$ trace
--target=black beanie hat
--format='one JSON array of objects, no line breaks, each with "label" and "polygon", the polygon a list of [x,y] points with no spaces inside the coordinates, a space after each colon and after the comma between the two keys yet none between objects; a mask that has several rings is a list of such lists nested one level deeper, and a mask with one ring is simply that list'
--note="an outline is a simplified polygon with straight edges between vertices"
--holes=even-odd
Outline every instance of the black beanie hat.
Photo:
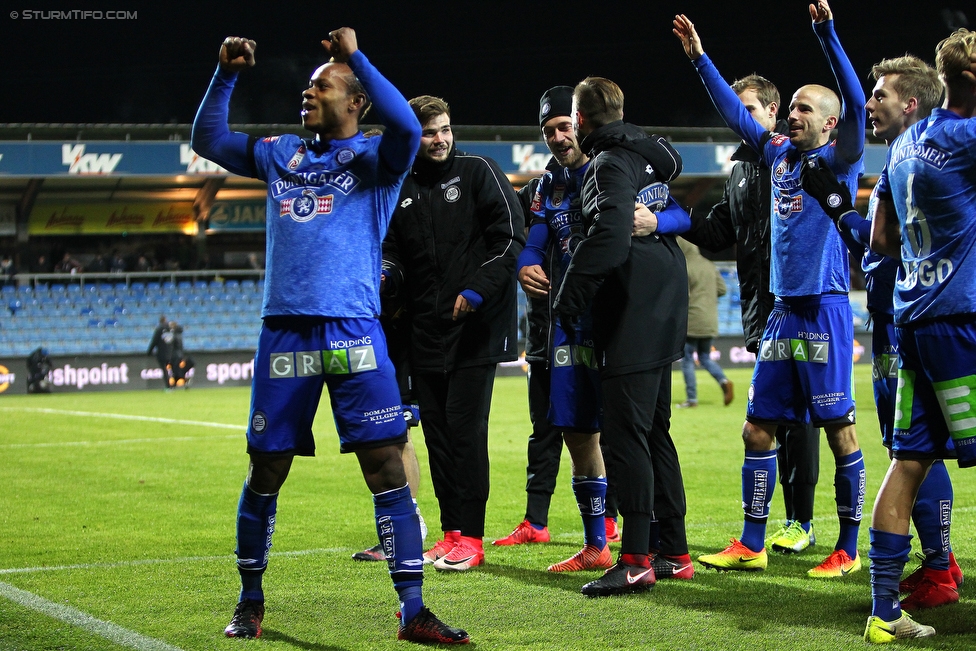
[{"label": "black beanie hat", "polygon": [[568,86],[557,86],[546,91],[540,100],[540,110],[539,119],[540,127],[553,116],[567,116],[572,117],[572,112],[573,88]]}]

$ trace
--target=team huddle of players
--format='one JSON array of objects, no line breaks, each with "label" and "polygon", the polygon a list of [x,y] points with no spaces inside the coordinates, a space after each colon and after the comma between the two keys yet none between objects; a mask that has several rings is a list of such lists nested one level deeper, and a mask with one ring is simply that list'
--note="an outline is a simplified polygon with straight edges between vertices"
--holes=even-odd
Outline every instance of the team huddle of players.
[{"label": "team huddle of players", "polygon": [[[681,156],[666,140],[623,122],[623,91],[601,76],[547,90],[540,101],[539,124],[553,158],[544,176],[516,194],[494,161],[455,148],[448,104],[425,95],[407,102],[359,51],[353,29],[336,29],[323,44],[333,60],[314,71],[302,100],[302,123],[315,137],[275,136],[259,139],[227,129],[228,102],[238,73],[254,64],[255,42],[230,36],[221,46],[219,66],[194,122],[193,148],[231,171],[268,182],[267,275],[247,437],[250,465],[238,508],[237,552],[242,591],[227,636],[258,637],[265,611],[263,586],[279,494],[295,455],[315,454],[311,427],[322,389],[328,386],[342,451],[355,453],[374,499],[379,559],[386,560],[400,603],[398,638],[423,643],[468,643],[467,632],[444,624],[423,605],[423,564],[448,572],[467,571],[484,563],[484,526],[488,489],[488,419],[495,365],[516,356],[515,277],[532,302],[528,506],[525,520],[501,545],[548,540],[545,518],[563,440],[573,460],[573,486],[584,525],[584,547],[549,571],[606,570],[580,590],[591,598],[647,590],[659,580],[693,578],[685,530],[685,498],[680,465],[670,434],[671,363],[683,354],[687,313],[687,272],[676,234],[707,244],[721,230],[734,242],[765,236],[739,265],[760,275],[755,313],[757,360],[743,430],[743,532],[726,549],[697,559],[715,570],[761,571],[768,564],[766,530],[784,428],[811,425],[824,430],[833,453],[839,536],[832,552],[807,574],[815,578],[838,579],[861,568],[857,539],[865,498],[865,468],[855,430],[848,250],[863,258],[874,324],[875,389],[879,417],[892,462],[876,501],[871,530],[872,610],[863,637],[874,644],[936,633],[903,612],[957,601],[962,575],[948,545],[952,491],[942,458],[976,466],[976,297],[971,290],[976,190],[976,33],[958,30],[938,45],[935,71],[914,56],[882,61],[872,71],[877,83],[868,101],[835,33],[831,8],[822,0],[808,10],[840,92],[809,84],[792,94],[787,123],[777,132],[778,91],[756,74],[730,86],[718,73],[689,18],[677,15],[673,29],[724,120],[744,140],[737,166],[758,181],[726,188],[725,208],[692,219],[671,197],[668,185],[681,171]],[[384,307],[396,323],[410,368],[411,397],[420,407],[443,536],[425,553],[419,514],[411,492],[418,472],[400,406],[403,398],[379,317]],[[865,115],[891,148],[864,220],[851,205],[863,166]],[[770,539],[774,550],[798,551],[814,540],[811,503]],[[900,580],[911,550],[909,524],[914,519],[926,558],[918,572]],[[366,136],[358,126],[369,109],[386,130]],[[619,534],[607,509],[608,488],[624,526]],[[620,553],[615,563],[607,543],[620,535]]]}]

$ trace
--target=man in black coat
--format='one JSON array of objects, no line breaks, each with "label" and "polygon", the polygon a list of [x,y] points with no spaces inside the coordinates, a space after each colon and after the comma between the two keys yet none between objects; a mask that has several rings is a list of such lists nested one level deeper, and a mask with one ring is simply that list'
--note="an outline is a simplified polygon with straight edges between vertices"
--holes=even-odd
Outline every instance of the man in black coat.
[{"label": "man in black coat", "polygon": [[[605,78],[589,77],[574,89],[573,112],[582,150],[593,158],[584,180],[582,200],[586,238],[579,244],[554,303],[554,312],[560,319],[570,319],[582,313],[591,302],[597,358],[602,380],[608,473],[617,485],[618,509],[624,519],[620,559],[603,577],[582,587],[587,596],[601,596],[646,590],[655,584],[650,547],[653,520],[659,522],[661,538],[684,541],[683,557],[688,555],[684,532],[685,498],[679,462],[670,433],[671,363],[682,356],[687,326],[687,277],[684,258],[672,234],[633,237],[635,200],[656,212],[668,204],[670,196],[668,185],[681,171],[681,157],[662,137],[648,136],[641,129],[623,122],[623,93],[617,85]],[[668,474],[657,478],[659,490],[655,491],[655,472]]]},{"label": "man in black coat", "polygon": [[[518,356],[515,263],[524,242],[524,218],[512,185],[494,161],[455,149],[449,107],[441,98],[422,96],[409,100],[422,126],[421,144],[415,163],[403,185],[384,246],[384,291],[404,291],[410,320],[410,362],[414,379],[414,394],[423,415],[424,434],[429,453],[432,482],[441,510],[441,526],[444,536],[423,557],[439,571],[465,571],[484,562],[483,544],[485,511],[489,488],[487,435],[490,402],[497,362],[515,360]],[[404,288],[394,286],[401,277]]]}]

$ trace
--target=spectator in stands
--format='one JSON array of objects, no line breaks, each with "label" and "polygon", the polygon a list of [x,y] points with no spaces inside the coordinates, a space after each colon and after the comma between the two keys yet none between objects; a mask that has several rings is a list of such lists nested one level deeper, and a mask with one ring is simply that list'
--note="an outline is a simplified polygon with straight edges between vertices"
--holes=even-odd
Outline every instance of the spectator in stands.
[{"label": "spectator in stands", "polygon": [[112,251],[112,260],[109,264],[108,270],[115,274],[125,273],[126,268],[125,259],[122,254],[117,251]]},{"label": "spectator in stands", "polygon": [[695,353],[698,357],[698,363],[709,372],[719,384],[723,392],[723,399],[726,406],[734,399],[733,383],[727,378],[719,365],[709,357],[713,339],[718,336],[717,299],[727,293],[726,285],[714,263],[702,256],[698,247],[682,238],[678,238],[678,243],[686,259],[688,274],[688,326],[682,368],[686,386],[686,401],[676,405],[680,408],[698,407]]},{"label": "spectator in stands", "polygon": [[97,254],[85,268],[85,272],[96,273],[103,273],[107,271],[108,267],[105,257],[101,254]]},{"label": "spectator in stands", "polygon": [[73,258],[69,252],[65,252],[61,261],[55,265],[54,272],[57,273],[74,274],[80,272],[82,269],[82,265],[77,260]]},{"label": "spectator in stands", "polygon": [[42,254],[38,256],[38,257],[32,268],[32,273],[38,274],[51,273],[51,267],[46,255]]},{"label": "spectator in stands", "polygon": [[123,273],[126,271],[127,267],[125,259],[118,251],[114,251],[111,260],[109,270],[112,273]]},{"label": "spectator in stands", "polygon": [[154,351],[161,370],[165,389],[170,389],[173,385],[173,381],[170,373],[173,348],[174,333],[169,324],[165,316],[160,316],[159,322],[153,334],[149,347],[147,351],[147,355],[152,355]]},{"label": "spectator in stands", "polygon": [[0,260],[0,287],[10,284],[11,286],[15,285],[15,281],[13,277],[17,274],[17,270],[10,255],[4,255]]},{"label": "spectator in stands", "polygon": [[138,272],[147,272],[152,270],[152,265],[148,257],[144,254],[140,254],[137,261],[135,270]]},{"label": "spectator in stands", "polygon": [[263,270],[263,265],[260,260],[257,253],[252,252],[248,254],[248,267],[254,270]]}]

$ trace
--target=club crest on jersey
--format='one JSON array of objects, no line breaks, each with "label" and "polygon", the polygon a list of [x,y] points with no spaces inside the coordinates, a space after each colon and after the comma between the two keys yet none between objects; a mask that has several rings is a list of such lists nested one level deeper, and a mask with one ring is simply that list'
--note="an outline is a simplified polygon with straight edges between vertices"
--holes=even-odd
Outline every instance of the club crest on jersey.
[{"label": "club crest on jersey", "polygon": [[445,189],[444,194],[444,198],[446,202],[452,203],[457,201],[460,197],[460,189],[455,185],[450,185]]},{"label": "club crest on jersey", "polygon": [[584,238],[582,233],[574,231],[560,241],[561,252],[565,255],[573,255],[581,242],[582,242]]},{"label": "club crest on jersey", "polygon": [[262,411],[255,411],[252,416],[251,421],[251,429],[254,434],[263,434],[267,428],[267,417]]},{"label": "club crest on jersey", "polygon": [[300,197],[292,199],[281,199],[279,217],[289,216],[295,221],[301,223],[311,221],[316,215],[332,213],[334,199],[334,194],[320,197],[310,190],[305,190]]},{"label": "club crest on jersey", "polygon": [[355,157],[355,153],[352,149],[346,148],[342,148],[336,155],[336,159],[340,164],[345,165],[351,162]]},{"label": "club crest on jersey", "polygon": [[551,199],[551,203],[553,207],[560,207],[563,201],[565,193],[566,186],[561,184],[554,186],[552,193]]},{"label": "club crest on jersey", "polygon": [[792,197],[784,195],[780,197],[777,203],[777,213],[780,218],[785,220],[793,213],[797,213],[803,210],[803,206],[802,195],[797,195]]},{"label": "club crest on jersey", "polygon": [[637,194],[636,201],[643,204],[653,211],[662,208],[668,203],[669,197],[669,189],[667,185],[663,183],[657,182],[644,187]]},{"label": "club crest on jersey", "polygon": [[779,180],[783,178],[786,173],[788,169],[788,163],[784,160],[776,167],[773,173],[775,179]]},{"label": "club crest on jersey", "polygon": [[287,168],[292,171],[298,168],[305,156],[306,152],[306,148],[304,144],[302,144],[287,164]]}]

